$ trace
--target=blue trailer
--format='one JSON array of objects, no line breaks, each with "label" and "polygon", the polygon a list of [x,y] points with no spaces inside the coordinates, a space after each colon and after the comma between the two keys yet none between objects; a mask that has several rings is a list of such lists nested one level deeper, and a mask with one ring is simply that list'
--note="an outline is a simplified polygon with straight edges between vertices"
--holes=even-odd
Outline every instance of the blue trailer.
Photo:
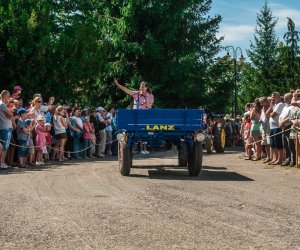
[{"label": "blue trailer", "polygon": [[205,137],[202,131],[205,126],[203,118],[204,118],[204,111],[200,109],[151,109],[147,110],[127,109],[119,109],[116,113],[116,121],[118,145],[118,158],[120,167],[120,171],[122,175],[126,176],[130,174],[130,169],[132,166],[132,153],[134,145],[138,142],[146,142],[152,148],[167,142],[178,147],[178,165],[187,167],[188,171],[191,176],[196,176],[200,173],[202,165],[202,142],[204,141]]}]

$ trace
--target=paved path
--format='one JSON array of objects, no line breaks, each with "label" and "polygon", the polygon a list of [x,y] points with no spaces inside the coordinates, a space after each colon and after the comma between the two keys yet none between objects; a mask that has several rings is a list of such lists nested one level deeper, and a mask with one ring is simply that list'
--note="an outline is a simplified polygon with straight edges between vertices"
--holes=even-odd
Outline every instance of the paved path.
[{"label": "paved path", "polygon": [[189,177],[186,169],[174,167],[178,162],[174,152],[154,153],[147,158],[134,159],[135,166],[130,177],[119,176],[117,159],[86,162],[72,162],[43,169],[4,171],[0,172],[0,249],[273,249],[300,249],[300,170],[279,168],[269,168],[258,162],[251,162],[241,159],[240,152],[231,151],[224,154],[204,155],[203,168],[200,177]]}]

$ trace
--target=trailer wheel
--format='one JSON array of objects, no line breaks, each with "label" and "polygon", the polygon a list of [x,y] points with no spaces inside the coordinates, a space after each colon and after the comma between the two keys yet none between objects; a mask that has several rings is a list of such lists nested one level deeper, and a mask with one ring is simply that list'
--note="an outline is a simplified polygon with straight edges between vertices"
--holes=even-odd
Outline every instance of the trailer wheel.
[{"label": "trailer wheel", "polygon": [[220,128],[222,129],[215,129],[214,142],[214,147],[217,153],[224,153],[225,146],[226,140],[226,136],[224,128]]},{"label": "trailer wheel", "polygon": [[178,165],[184,167],[186,167],[188,163],[188,156],[187,145],[185,143],[181,143],[179,146],[178,151]]},{"label": "trailer wheel", "polygon": [[209,136],[207,136],[205,145],[207,152],[207,154],[212,154],[214,147],[213,138],[210,134]]},{"label": "trailer wheel", "polygon": [[189,175],[194,176],[198,176],[201,170],[202,166],[202,146],[201,142],[195,142],[193,146],[191,147],[189,151],[188,168]]},{"label": "trailer wheel", "polygon": [[118,158],[119,162],[120,172],[122,176],[128,176],[130,173],[130,169],[132,166],[132,156],[130,148],[126,143],[120,143],[119,141],[118,146]]}]

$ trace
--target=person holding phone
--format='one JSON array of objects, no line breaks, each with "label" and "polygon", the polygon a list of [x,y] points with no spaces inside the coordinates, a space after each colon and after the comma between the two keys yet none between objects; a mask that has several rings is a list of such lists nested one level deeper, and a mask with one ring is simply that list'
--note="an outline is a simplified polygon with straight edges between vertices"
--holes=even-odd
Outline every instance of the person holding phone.
[{"label": "person holding phone", "polygon": [[154,101],[154,97],[150,88],[149,83],[144,81],[140,83],[140,87],[138,91],[132,90],[129,89],[122,85],[115,79],[114,80],[114,81],[117,87],[127,94],[131,95],[133,98],[134,104],[133,109],[151,109],[153,105]]}]

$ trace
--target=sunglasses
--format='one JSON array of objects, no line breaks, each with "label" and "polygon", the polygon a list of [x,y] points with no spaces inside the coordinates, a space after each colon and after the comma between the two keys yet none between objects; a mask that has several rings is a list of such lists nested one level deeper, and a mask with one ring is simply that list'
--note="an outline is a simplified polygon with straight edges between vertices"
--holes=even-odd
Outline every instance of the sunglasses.
[{"label": "sunglasses", "polygon": [[37,103],[42,103],[42,101],[37,101]]}]

